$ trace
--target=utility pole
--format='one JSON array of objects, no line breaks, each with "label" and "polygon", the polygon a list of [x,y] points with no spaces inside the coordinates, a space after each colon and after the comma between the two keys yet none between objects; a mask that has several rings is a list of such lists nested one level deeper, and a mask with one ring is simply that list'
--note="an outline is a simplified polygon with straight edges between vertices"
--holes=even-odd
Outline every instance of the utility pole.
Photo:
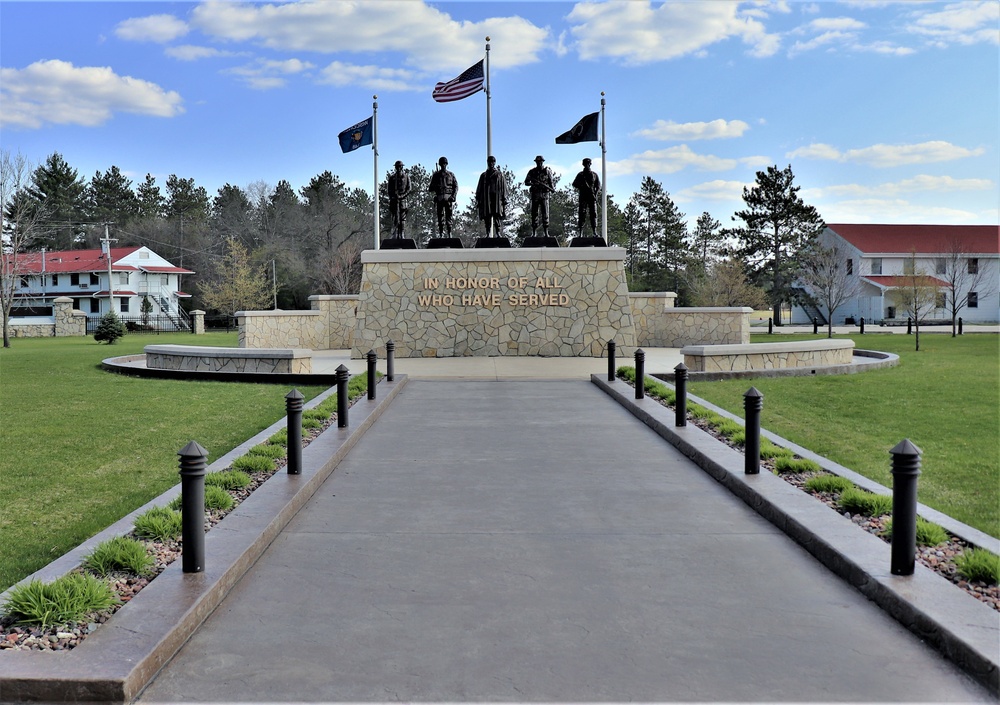
[{"label": "utility pole", "polygon": [[112,259],[111,252],[111,242],[117,242],[117,239],[112,240],[109,235],[109,223],[105,223],[105,234],[102,240],[102,251],[107,261],[109,284],[108,296],[109,300],[109,312],[115,312],[114,304],[113,289]]}]

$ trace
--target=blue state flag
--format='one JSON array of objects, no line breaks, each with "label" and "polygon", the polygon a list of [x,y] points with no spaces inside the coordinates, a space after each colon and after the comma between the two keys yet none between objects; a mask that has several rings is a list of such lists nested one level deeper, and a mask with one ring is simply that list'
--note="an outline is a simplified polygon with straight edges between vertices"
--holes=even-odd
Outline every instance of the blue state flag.
[{"label": "blue state flag", "polygon": [[346,153],[358,149],[359,147],[372,144],[373,140],[373,117],[370,117],[339,133],[339,141],[343,152]]}]

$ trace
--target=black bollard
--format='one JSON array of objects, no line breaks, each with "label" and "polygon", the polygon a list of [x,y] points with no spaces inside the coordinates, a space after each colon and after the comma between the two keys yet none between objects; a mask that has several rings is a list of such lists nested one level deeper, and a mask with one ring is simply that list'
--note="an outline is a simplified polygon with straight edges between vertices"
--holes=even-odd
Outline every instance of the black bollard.
[{"label": "black bollard", "polygon": [[815,316],[813,319],[813,333],[814,335],[818,334],[818,328],[819,324],[818,320]]},{"label": "black bollard", "polygon": [[962,335],[963,333],[963,318],[959,316],[958,321],[958,335]]},{"label": "black bollard", "polygon": [[373,350],[369,350],[366,356],[367,360],[367,384],[368,400],[376,400],[376,391],[377,373],[376,369],[377,355]]},{"label": "black bollard", "polygon": [[637,349],[634,354],[635,364],[635,399],[639,400],[644,398],[644,378],[645,352],[641,349]]},{"label": "black bollard", "polygon": [[337,404],[338,428],[344,428],[348,427],[348,390],[349,370],[345,365],[341,364],[336,370],[337,376]]},{"label": "black bollard", "polygon": [[394,358],[395,344],[392,340],[386,342],[386,380],[390,382],[394,381]]},{"label": "black bollard", "polygon": [[907,321],[907,327],[906,334],[911,336],[912,332],[912,318],[908,316]]},{"label": "black bollard", "polygon": [[745,474],[759,474],[760,470],[760,417],[763,406],[763,394],[753,386],[744,395],[745,425],[745,443],[744,447],[745,459]]},{"label": "black bollard", "polygon": [[687,393],[688,369],[682,361],[675,368],[675,427],[685,427],[687,424],[686,419]]},{"label": "black bollard", "polygon": [[865,330],[865,318],[861,317],[859,322],[860,330],[860,334],[864,336]]},{"label": "black bollard", "polygon": [[184,573],[194,573],[203,572],[205,568],[205,513],[204,482],[208,452],[193,439],[178,453],[180,460],[182,528],[182,569]]},{"label": "black bollard", "polygon": [[302,474],[302,416],[304,397],[297,389],[293,389],[285,396],[286,402],[287,432],[287,461],[286,466],[287,474],[294,475]]},{"label": "black bollard", "polygon": [[916,544],[917,479],[920,474],[920,460],[921,450],[908,440],[904,439],[890,451],[892,458],[891,472],[893,479],[892,509],[891,566],[891,575],[912,575],[914,571]]},{"label": "black bollard", "polygon": [[768,321],[768,334],[773,334],[773,318],[769,318]]},{"label": "black bollard", "polygon": [[608,381],[611,382],[615,381],[616,377],[616,344],[614,340],[609,340],[607,343],[608,365]]}]

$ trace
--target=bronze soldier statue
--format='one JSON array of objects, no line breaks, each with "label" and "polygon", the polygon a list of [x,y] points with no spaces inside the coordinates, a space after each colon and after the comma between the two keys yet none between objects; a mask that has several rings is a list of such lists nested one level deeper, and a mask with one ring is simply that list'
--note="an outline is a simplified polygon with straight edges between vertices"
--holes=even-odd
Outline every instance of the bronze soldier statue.
[{"label": "bronze soldier statue", "polygon": [[457,179],[453,173],[447,169],[448,161],[443,155],[438,161],[439,169],[435,171],[430,180],[429,191],[433,192],[436,211],[438,235],[442,237],[446,231],[450,238],[452,231],[453,206],[456,200],[458,185]]},{"label": "bronze soldier statue", "polygon": [[487,237],[502,237],[501,232],[502,221],[506,216],[506,210],[509,194],[507,184],[503,174],[496,166],[496,158],[490,154],[488,158],[488,168],[480,176],[476,191],[476,199],[479,216],[486,228]]},{"label": "bronze soldier statue", "polygon": [[545,237],[549,236],[548,228],[549,224],[549,195],[555,191],[555,181],[553,173],[550,168],[543,166],[544,158],[539,154],[535,159],[536,166],[529,171],[524,182],[529,188],[531,207],[531,220],[532,236],[536,235],[540,214],[543,233]]},{"label": "bronze soldier statue", "polygon": [[579,198],[578,218],[577,225],[578,234],[582,236],[585,218],[588,219],[595,238],[596,234],[596,203],[601,191],[600,179],[596,173],[591,170],[592,159],[584,158],[582,162],[584,168],[576,176],[572,185],[578,192]]},{"label": "bronze soldier statue", "polygon": [[407,210],[406,201],[411,189],[409,176],[403,170],[403,165],[402,161],[395,161],[395,172],[388,177],[387,187],[389,202],[389,206],[392,218],[394,238],[402,238]]}]

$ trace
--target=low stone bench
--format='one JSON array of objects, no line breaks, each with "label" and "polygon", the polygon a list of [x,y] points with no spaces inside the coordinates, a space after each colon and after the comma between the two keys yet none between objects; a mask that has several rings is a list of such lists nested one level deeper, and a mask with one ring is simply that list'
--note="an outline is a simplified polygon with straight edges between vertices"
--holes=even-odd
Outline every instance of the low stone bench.
[{"label": "low stone bench", "polygon": [[256,349],[176,345],[150,345],[144,347],[147,369],[220,372],[281,374],[310,374],[312,370],[311,363],[312,351],[307,349],[260,348]]},{"label": "low stone bench", "polygon": [[684,365],[692,372],[725,372],[795,368],[840,365],[848,365],[852,362],[854,342],[850,340],[825,340],[766,343],[713,345],[695,345],[683,347],[680,352],[684,357]]}]

